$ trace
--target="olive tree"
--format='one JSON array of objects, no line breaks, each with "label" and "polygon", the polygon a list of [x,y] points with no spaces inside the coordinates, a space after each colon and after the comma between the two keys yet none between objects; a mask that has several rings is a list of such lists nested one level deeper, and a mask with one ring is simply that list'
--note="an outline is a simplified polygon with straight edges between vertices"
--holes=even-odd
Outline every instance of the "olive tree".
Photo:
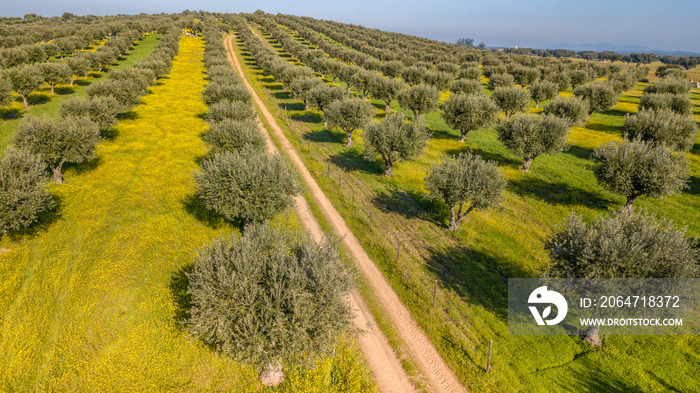
[{"label": "olive tree", "polygon": [[483,90],[483,86],[480,82],[476,80],[464,79],[459,79],[454,81],[450,87],[450,91],[454,94],[458,93],[473,94],[481,94]]},{"label": "olive tree", "polygon": [[448,72],[438,71],[427,71],[423,76],[423,81],[427,84],[435,87],[438,91],[442,91],[447,89],[447,88],[454,78],[454,76]]},{"label": "olive tree", "polygon": [[305,106],[305,110],[310,110],[309,103],[307,100],[307,94],[311,89],[324,83],[321,79],[314,77],[304,77],[302,78],[298,78],[293,80],[290,85],[290,89],[294,98],[302,100]]},{"label": "olive tree", "polygon": [[429,137],[426,127],[420,123],[415,123],[407,122],[406,116],[401,113],[393,113],[386,116],[381,122],[375,121],[369,124],[364,131],[364,135],[365,157],[370,160],[374,160],[378,154],[384,160],[385,166],[384,176],[392,176],[392,165],[401,160],[410,160],[420,155],[426,147]]},{"label": "olive tree", "polygon": [[389,61],[382,64],[381,70],[383,74],[390,78],[395,78],[399,77],[404,66],[402,62],[395,60]]},{"label": "olive tree", "polygon": [[39,156],[35,155],[24,149],[19,150],[10,145],[0,160],[0,235],[12,231],[16,231],[27,227],[37,221],[39,213],[52,209],[55,204],[53,198],[46,190],[47,182],[45,173],[46,165]]},{"label": "olive tree", "polygon": [[90,99],[82,98],[72,98],[63,102],[59,108],[59,115],[63,118],[70,116],[79,117],[88,117],[100,127],[101,131],[105,132],[110,131],[117,122],[117,115],[119,111],[119,104],[116,99],[110,96],[96,96]]},{"label": "olive tree", "polygon": [[557,96],[558,92],[558,85],[552,82],[548,81],[540,81],[532,83],[529,88],[530,95],[535,102],[535,108],[538,108],[541,102],[546,100],[550,100]]},{"label": "olive tree", "polygon": [[80,117],[68,116],[55,121],[47,117],[26,116],[20,123],[14,139],[14,144],[19,147],[41,156],[42,160],[47,162],[53,173],[53,179],[56,184],[63,184],[62,166],[66,163],[82,163],[95,157],[96,147],[101,140],[99,127],[87,117]]},{"label": "olive tree", "polygon": [[251,364],[258,368],[263,384],[275,386],[284,379],[283,365],[292,368],[305,356],[315,359],[331,354],[338,337],[348,328],[353,313],[346,299],[352,287],[352,279],[331,239],[317,242],[311,236],[287,229],[276,229],[267,224],[253,224],[247,229],[244,237],[218,238],[199,252],[195,258],[193,270],[188,275],[188,293],[191,298],[191,307],[186,325],[193,336],[200,338],[234,360]]},{"label": "olive tree", "polygon": [[406,88],[406,84],[401,81],[394,79],[386,78],[380,75],[377,75],[369,80],[369,90],[373,97],[374,98],[385,102],[385,112],[388,112],[390,108],[390,103],[396,98],[398,93],[403,89]]},{"label": "olive tree", "polygon": [[66,83],[70,81],[71,74],[71,70],[65,63],[61,62],[52,62],[48,63],[44,63],[40,65],[40,69],[42,73],[44,81],[49,85],[51,90],[51,94],[55,94],[55,86],[58,84]]},{"label": "olive tree", "polygon": [[554,154],[562,151],[568,147],[567,138],[569,124],[567,120],[550,115],[518,115],[509,120],[503,121],[497,126],[498,139],[508,148],[523,158],[522,170],[528,172],[531,164],[535,158],[542,154]]},{"label": "olive tree", "polygon": [[[697,241],[685,236],[685,231],[676,230],[670,221],[657,221],[654,216],[646,214],[641,211],[623,211],[610,213],[586,223],[580,215],[571,214],[561,227],[546,240],[545,248],[549,253],[551,264],[549,275],[560,278],[583,278],[587,279],[610,278],[684,278],[697,277],[700,272],[700,257]],[[601,345],[599,334],[599,326],[591,326],[584,336],[585,340],[595,345]]]},{"label": "olive tree", "polygon": [[654,110],[643,109],[634,114],[627,114],[625,117],[625,122],[622,135],[628,140],[639,139],[646,141],[657,143],[663,143],[673,149],[684,151],[689,151],[695,143],[697,131],[697,124],[694,118],[689,115],[681,115],[674,112],[669,109],[655,111]]},{"label": "olive tree", "polygon": [[525,111],[531,99],[529,92],[523,88],[515,86],[511,86],[509,87],[500,87],[495,89],[492,95],[492,97],[496,105],[505,113],[506,119],[509,119],[514,113]]},{"label": "olive tree", "polygon": [[211,152],[216,153],[228,151],[256,150],[262,152],[266,150],[266,140],[255,121],[251,120],[233,120],[229,118],[210,124],[210,129],[204,134],[204,139],[211,147]]},{"label": "olive tree", "polygon": [[119,104],[119,110],[127,110],[142,103],[140,97],[144,91],[141,84],[132,80],[106,80],[96,82],[87,87],[86,91],[88,96],[91,98],[100,97],[113,97]]},{"label": "olive tree", "polygon": [[581,98],[587,102],[589,114],[591,114],[595,111],[603,111],[611,109],[617,102],[617,95],[612,87],[606,83],[598,81],[576,87],[573,92],[574,96]]},{"label": "olive tree", "polygon": [[434,86],[423,84],[419,85],[413,86],[400,91],[398,94],[398,98],[399,102],[403,108],[413,111],[414,115],[414,118],[428,113],[437,108],[437,105],[440,97],[440,93]]},{"label": "olive tree", "polygon": [[44,80],[38,66],[27,65],[20,67],[11,69],[6,73],[12,86],[12,90],[16,92],[21,96],[24,105],[27,110],[29,108],[28,95],[39,90],[39,88],[43,85]]},{"label": "olive tree", "polygon": [[350,97],[330,103],[324,111],[323,116],[324,120],[329,126],[338,128],[347,134],[346,148],[352,146],[352,132],[363,127],[369,122],[374,113],[374,107],[370,104],[362,100],[356,98]]},{"label": "olive tree", "polygon": [[278,154],[271,156],[258,151],[243,150],[234,152],[223,151],[203,160],[199,170],[195,175],[197,192],[207,207],[231,221],[241,219],[247,228],[252,222],[261,222],[271,218],[294,204],[294,198],[300,191],[299,183],[289,163]]},{"label": "olive tree", "polygon": [[87,58],[78,56],[74,56],[68,58],[65,60],[71,71],[70,85],[73,85],[75,80],[82,75],[86,77],[90,69],[90,62]]},{"label": "olive tree", "polygon": [[664,145],[656,145],[638,140],[621,143],[610,142],[595,150],[592,157],[597,164],[594,173],[599,183],[612,192],[625,196],[627,200],[624,210],[631,210],[633,204],[637,198],[643,195],[658,198],[676,193],[686,188],[689,176],[686,155],[675,153]]},{"label": "olive tree", "polygon": [[413,66],[409,66],[411,67],[406,67],[401,70],[401,77],[407,84],[412,85],[416,85],[420,84],[423,80],[423,76],[428,71],[422,67]]},{"label": "olive tree", "polygon": [[500,201],[504,190],[507,184],[505,177],[494,162],[484,160],[479,156],[470,152],[461,153],[456,157],[448,157],[440,164],[431,168],[425,179],[426,187],[432,197],[442,199],[450,210],[450,216],[449,231],[457,230],[462,219],[474,209],[485,209],[497,205]]},{"label": "olive tree", "polygon": [[691,114],[693,104],[688,94],[657,93],[646,93],[641,96],[639,107],[641,109],[649,109],[656,110],[669,109],[681,115],[687,115]]},{"label": "olive tree", "polygon": [[472,130],[483,128],[490,126],[497,119],[498,109],[491,98],[482,95],[458,93],[450,96],[445,102],[443,108],[442,117],[449,126],[454,129],[459,129],[461,134],[460,141],[464,141],[468,132]]},{"label": "olive tree", "polygon": [[320,84],[307,91],[306,100],[310,107],[320,109],[318,110],[324,111],[328,105],[335,101],[339,101],[350,96],[346,89],[340,86],[329,86],[325,84]]},{"label": "olive tree", "polygon": [[9,80],[5,76],[0,74],[0,107],[2,107],[10,105],[12,101],[12,86]]},{"label": "olive tree", "polygon": [[543,114],[551,115],[565,119],[573,126],[585,123],[589,117],[587,102],[578,97],[562,97],[560,96],[553,99],[548,105],[544,107]]},{"label": "olive tree", "polygon": [[224,100],[232,101],[241,101],[249,104],[252,102],[252,98],[245,85],[238,83],[220,83],[214,82],[207,85],[202,95],[203,101],[207,106],[211,106]]},{"label": "olive tree", "polygon": [[491,90],[495,90],[496,88],[514,86],[515,82],[513,75],[505,73],[507,74],[494,74],[489,78],[488,87]]},{"label": "olive tree", "polygon": [[683,79],[669,78],[664,78],[645,89],[645,93],[660,93],[683,94],[688,94],[690,90],[689,84]]},{"label": "olive tree", "polygon": [[227,119],[239,120],[255,119],[256,113],[250,103],[242,101],[230,101],[227,99],[223,99],[210,107],[206,116],[209,121],[218,122]]}]

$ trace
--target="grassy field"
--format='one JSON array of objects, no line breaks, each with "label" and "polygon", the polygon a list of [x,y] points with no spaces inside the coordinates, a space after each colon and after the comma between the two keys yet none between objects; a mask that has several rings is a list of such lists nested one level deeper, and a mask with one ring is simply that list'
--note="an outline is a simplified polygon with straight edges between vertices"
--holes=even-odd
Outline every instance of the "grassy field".
[{"label": "grassy field", "polygon": [[[200,96],[206,83],[202,60],[203,40],[184,37],[170,74],[161,80],[129,115],[117,125],[117,138],[101,143],[96,160],[65,171],[66,184],[50,188],[60,204],[56,211],[45,216],[30,232],[0,238],[0,246],[12,250],[0,257],[0,391],[78,391],[82,392],[135,391],[191,392],[195,391],[250,392],[267,391],[260,386],[256,369],[230,361],[185,332],[181,323],[186,311],[185,281],[184,274],[197,250],[217,236],[238,233],[238,229],[207,212],[194,195],[193,172],[207,149],[200,136],[208,127],[203,119],[206,109]],[[287,383],[274,391],[360,391],[373,389],[370,377],[353,340],[341,340],[333,358],[323,360],[312,370],[291,372]],[[290,212],[273,219],[273,224],[295,227],[300,225]]]},{"label": "grassy field", "polygon": [[[470,133],[465,143],[458,142],[458,132],[447,128],[437,111],[426,118],[434,136],[428,148],[418,161],[395,165],[393,178],[384,178],[380,161],[368,162],[363,157],[361,134],[353,148],[343,148],[343,133],[321,126],[320,112],[304,111],[303,104],[293,99],[274,78],[265,75],[253,65],[251,82],[264,86],[271,98],[268,102],[281,121],[285,121],[283,107],[289,117],[288,137],[302,154],[307,166],[409,309],[471,391],[700,391],[697,375],[700,370],[700,340],[692,337],[607,337],[602,348],[594,348],[573,337],[517,337],[507,335],[507,278],[539,276],[546,268],[549,261],[543,247],[546,238],[572,210],[589,218],[621,208],[625,199],[608,193],[597,184],[592,172],[591,150],[607,141],[618,139],[625,114],[637,111],[636,103],[644,88],[643,84],[623,94],[618,105],[610,111],[595,113],[585,127],[574,128],[570,134],[571,148],[560,155],[537,157],[528,174],[519,170],[521,161],[498,142],[493,128]],[[430,166],[439,162],[445,154],[455,154],[468,149],[497,162],[509,181],[504,203],[497,209],[471,213],[455,234],[446,232],[447,208],[426,196],[422,178]],[[700,236],[700,143],[687,155],[692,165],[691,182],[684,193],[661,200],[641,198],[637,205],[671,220],[680,228],[688,226],[688,235]],[[494,372],[483,373],[490,338],[494,340]],[[432,295],[435,278],[439,284],[437,307],[432,310]],[[383,103],[374,101],[379,118]],[[401,256],[397,259],[397,240],[401,240]],[[394,103],[393,110],[402,110]]]},{"label": "grassy field", "polygon": [[[73,86],[67,85],[58,85],[55,90],[57,94],[52,96],[48,87],[32,94],[28,97],[30,104],[29,110],[25,110],[20,96],[13,92],[15,99],[11,106],[4,108],[0,108],[0,153],[4,151],[12,139],[21,118],[24,114],[56,116],[61,103],[66,100],[78,96],[85,96],[85,87],[106,74],[90,73],[89,78],[77,80]],[[137,42],[129,52],[118,59],[111,69],[117,69],[130,66],[148,56],[160,39],[161,34],[149,34]],[[93,50],[104,42],[102,41],[90,50]]]}]

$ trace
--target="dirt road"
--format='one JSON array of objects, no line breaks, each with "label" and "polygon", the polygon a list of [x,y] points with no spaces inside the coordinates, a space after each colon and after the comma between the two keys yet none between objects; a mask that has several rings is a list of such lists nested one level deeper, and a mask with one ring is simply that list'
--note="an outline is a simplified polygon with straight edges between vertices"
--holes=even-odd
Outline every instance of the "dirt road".
[{"label": "dirt road", "polygon": [[[420,367],[422,374],[431,391],[440,392],[467,392],[454,374],[437,352],[435,348],[414,320],[374,263],[370,259],[342,218],[322,191],[306,168],[298,154],[260,98],[245,77],[243,70],[234,49],[235,36],[231,35],[225,38],[225,45],[228,51],[229,58],[251,93],[260,114],[265,117],[286,153],[301,175],[313,199],[351,256],[361,273],[372,289],[384,311],[407,346],[412,357]],[[369,333],[360,336],[358,341],[382,392],[410,392],[415,391],[395,354],[381,331],[377,328],[373,317],[357,290],[352,293],[350,301],[357,314],[354,323]],[[306,228],[318,238],[323,237],[323,232],[313,216],[305,198],[298,196],[295,211]],[[272,149],[276,149],[268,138],[268,146]],[[263,133],[269,138],[267,131],[263,128]]]}]

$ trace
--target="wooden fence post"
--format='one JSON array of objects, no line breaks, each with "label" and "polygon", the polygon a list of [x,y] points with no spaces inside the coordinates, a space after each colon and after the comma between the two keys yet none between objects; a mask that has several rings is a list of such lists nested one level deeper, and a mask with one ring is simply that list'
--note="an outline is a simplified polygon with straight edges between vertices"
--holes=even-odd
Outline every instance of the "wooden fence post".
[{"label": "wooden fence post", "polygon": [[485,371],[488,374],[491,368],[492,346],[493,348],[493,339],[491,339],[490,342],[489,346],[489,350],[486,368]]}]

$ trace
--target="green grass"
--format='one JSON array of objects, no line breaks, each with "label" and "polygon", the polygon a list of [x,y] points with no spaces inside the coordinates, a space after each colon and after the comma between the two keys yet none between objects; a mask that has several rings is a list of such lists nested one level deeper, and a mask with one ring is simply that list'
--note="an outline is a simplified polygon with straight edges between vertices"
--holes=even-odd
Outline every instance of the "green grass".
[{"label": "green grass", "polygon": [[[0,108],[0,153],[4,152],[7,146],[12,141],[21,117],[27,114],[38,116],[56,116],[62,102],[73,97],[82,97],[86,95],[85,90],[86,86],[107,74],[90,73],[89,79],[78,79],[73,86],[67,85],[60,85],[56,87],[57,95],[51,96],[49,87],[29,95],[30,106],[29,110],[25,110],[20,97],[15,94],[15,100],[10,107]],[[143,59],[150,54],[162,35],[158,34],[149,34],[135,44],[132,50],[118,59],[111,69],[118,69],[130,66]]]},{"label": "green grass", "polygon": [[[343,148],[343,133],[322,127],[319,112],[307,112],[283,90],[281,85],[253,68],[272,98],[268,101],[273,113],[286,106],[290,119],[286,134],[301,154],[307,167],[424,330],[470,391],[677,391],[700,391],[697,374],[700,369],[700,340],[693,337],[607,337],[602,348],[594,348],[575,337],[543,337],[509,336],[507,332],[507,278],[538,276],[547,268],[548,258],[543,248],[546,237],[573,211],[590,218],[621,208],[625,198],[610,194],[598,185],[592,173],[591,151],[605,142],[618,139],[625,113],[636,112],[636,100],[642,92],[643,84],[624,94],[614,110],[594,114],[586,126],[574,128],[570,134],[571,149],[561,154],[538,157],[527,174],[519,170],[521,161],[498,142],[493,128],[469,133],[465,144],[457,142],[458,132],[448,128],[436,112],[426,117],[434,138],[418,161],[396,164],[393,178],[384,178],[380,161],[368,162],[363,157],[361,132],[352,148]],[[471,212],[455,235],[446,232],[447,208],[426,196],[422,178],[427,170],[446,155],[470,150],[497,162],[509,181],[504,202],[497,209]],[[671,220],[680,228],[688,226],[688,235],[700,236],[700,140],[688,157],[692,164],[691,187],[684,193],[660,200],[642,197],[637,205]],[[490,338],[494,340],[493,373],[483,373]],[[437,308],[432,310],[432,289],[436,277],[439,283]],[[396,259],[396,238],[402,239],[401,260]],[[368,225],[370,208],[373,212],[373,226]],[[401,111],[394,101],[391,108]],[[331,176],[326,176],[329,162]]]},{"label": "green grass", "polygon": [[[236,363],[191,336],[183,329],[182,318],[186,314],[185,275],[197,250],[218,236],[239,233],[239,229],[206,211],[195,196],[192,174],[207,149],[200,136],[207,130],[201,94],[205,85],[202,39],[184,37],[170,74],[158,82],[128,118],[117,124],[117,138],[101,142],[95,161],[66,170],[66,184],[50,187],[60,204],[57,210],[46,216],[28,232],[0,238],[0,246],[11,250],[0,257],[0,391],[69,391],[92,392],[117,391],[203,391],[248,392],[271,391],[260,386],[256,369]],[[372,381],[354,340],[341,338],[334,357],[318,361],[316,369],[290,371],[288,382],[275,391],[299,391],[312,392],[372,390]],[[274,225],[300,227],[296,217],[289,211],[272,220]]]}]

